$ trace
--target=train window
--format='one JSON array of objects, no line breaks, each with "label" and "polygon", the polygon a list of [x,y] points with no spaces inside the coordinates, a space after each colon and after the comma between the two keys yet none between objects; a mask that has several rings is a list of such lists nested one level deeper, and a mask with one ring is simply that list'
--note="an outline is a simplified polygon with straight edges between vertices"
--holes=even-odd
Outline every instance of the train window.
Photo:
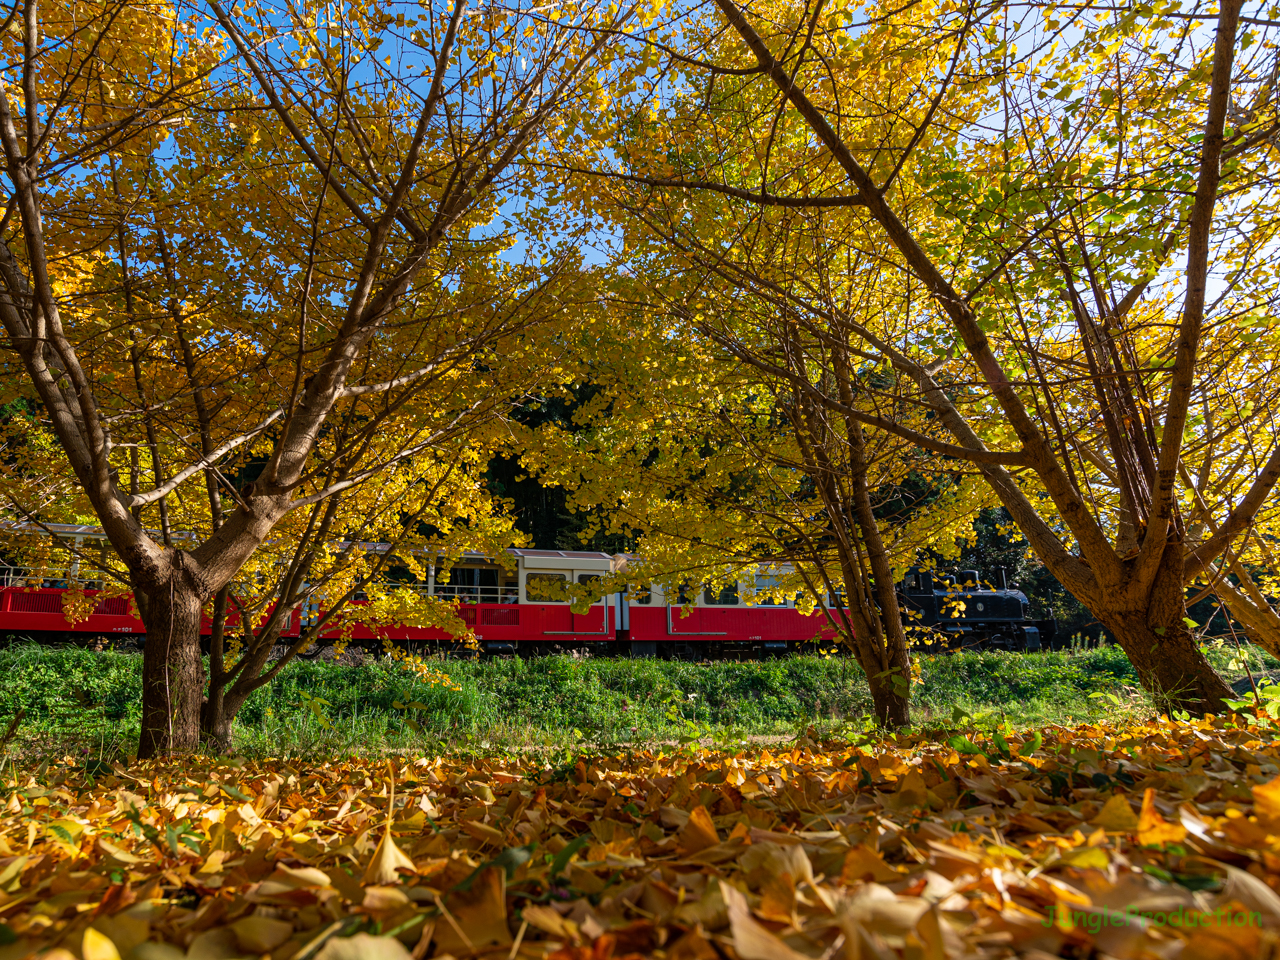
[{"label": "train window", "polygon": [[579,585],[591,587],[592,591],[591,599],[593,603],[599,599],[600,595],[599,590],[597,585],[602,578],[600,575],[586,574],[578,574],[577,581]]},{"label": "train window", "polygon": [[416,586],[418,582],[415,576],[408,566],[400,563],[392,563],[387,565],[386,572],[387,581],[392,584],[407,586]]},{"label": "train window", "polygon": [[914,573],[908,573],[902,582],[905,590],[913,592],[919,590],[919,585],[917,575]]},{"label": "train window", "polygon": [[627,592],[629,596],[633,597],[632,602],[642,605],[651,605],[653,602],[653,597],[651,585],[644,584],[637,587],[628,587]]},{"label": "train window", "polygon": [[494,568],[470,567],[458,566],[449,570],[448,584],[441,584],[438,573],[436,583],[436,596],[451,596],[466,602],[495,603],[499,601],[498,570]]},{"label": "train window", "polygon": [[528,573],[525,580],[526,596],[532,602],[567,602],[562,590],[558,585],[568,583],[565,574],[533,573]]},{"label": "train window", "polygon": [[764,596],[763,592],[778,585],[779,581],[777,577],[758,575],[755,578],[755,588],[757,592],[751,602],[760,606],[787,606],[788,602],[785,597],[772,597]]},{"label": "train window", "polygon": [[703,602],[708,605],[738,605],[738,588],[735,583],[724,587],[716,593],[708,588],[703,591]]}]

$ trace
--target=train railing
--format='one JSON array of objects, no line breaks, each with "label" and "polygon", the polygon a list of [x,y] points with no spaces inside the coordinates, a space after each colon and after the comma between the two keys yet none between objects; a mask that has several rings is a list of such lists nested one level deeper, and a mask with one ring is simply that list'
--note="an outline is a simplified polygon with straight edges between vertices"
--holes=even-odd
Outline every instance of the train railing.
[{"label": "train railing", "polygon": [[[74,569],[63,567],[34,568],[0,565],[0,589],[77,589],[95,592],[117,584],[100,578],[84,578]],[[392,589],[401,588],[423,595],[427,594],[468,604],[518,604],[518,589],[512,585],[507,587],[443,584],[409,583],[389,585]],[[367,594],[359,590],[352,598],[357,601],[367,601]]]},{"label": "train railing", "polygon": [[[433,596],[454,599],[464,603],[495,604],[518,603],[518,590],[514,587],[478,586],[466,585],[447,585],[435,584]],[[427,585],[415,585],[409,585],[416,592],[427,593]]]},{"label": "train railing", "polygon": [[69,589],[73,587],[96,591],[104,589],[105,583],[102,579],[82,578],[74,570],[67,568],[31,568],[12,566],[0,566],[0,588],[55,589]]},{"label": "train railing", "polygon": [[[0,565],[0,589],[47,590],[68,590],[75,589],[91,592],[101,592],[108,589],[118,589],[121,585],[118,581],[83,576],[77,571],[67,568],[32,568]],[[232,585],[233,590],[248,592],[249,586],[237,583]]]},{"label": "train railing", "polygon": [[[507,587],[443,584],[410,583],[386,584],[389,589],[406,589],[417,594],[434,596],[438,598],[453,599],[463,603],[492,604],[514,604],[518,602],[518,589],[513,586]],[[355,599],[360,600],[367,599],[363,592],[356,594]]]}]

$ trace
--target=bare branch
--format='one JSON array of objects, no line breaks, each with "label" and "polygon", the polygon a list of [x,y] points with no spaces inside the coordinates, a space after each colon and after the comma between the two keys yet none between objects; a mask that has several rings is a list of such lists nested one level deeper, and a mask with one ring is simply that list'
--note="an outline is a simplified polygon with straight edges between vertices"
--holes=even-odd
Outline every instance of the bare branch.
[{"label": "bare branch", "polygon": [[549,167],[577,174],[630,182],[653,187],[711,191],[760,205],[797,209],[866,206],[861,196],[832,196],[810,197],[780,196],[761,190],[752,190],[709,181],[688,180],[679,178],[654,178],[640,175],[554,164],[545,164]]},{"label": "bare branch", "polygon": [[131,507],[140,506],[160,500],[168,495],[186,480],[212,466],[226,454],[258,436],[283,415],[283,410],[277,409],[251,430],[223,444],[177,473],[164,483],[150,491],[133,495],[127,498],[127,505]]}]

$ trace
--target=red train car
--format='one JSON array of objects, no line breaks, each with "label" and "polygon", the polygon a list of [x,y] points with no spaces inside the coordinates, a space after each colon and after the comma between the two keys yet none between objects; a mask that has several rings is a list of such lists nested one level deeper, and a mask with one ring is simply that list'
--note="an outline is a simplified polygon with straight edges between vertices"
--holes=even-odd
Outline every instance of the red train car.
[{"label": "red train car", "polygon": [[696,598],[691,598],[692,588],[686,588],[671,598],[656,584],[620,596],[627,645],[632,655],[698,657],[710,652],[727,656],[735,653],[776,654],[830,644],[837,634],[821,609],[806,614],[795,608],[794,600],[743,600],[744,595],[767,585],[758,578],[755,584],[742,583],[716,591],[700,588]]},{"label": "red train car", "polygon": [[[460,619],[473,631],[482,651],[490,653],[526,653],[573,647],[638,656],[676,656],[700,658],[713,655],[779,653],[832,639],[834,632],[821,611],[803,615],[790,601],[744,602],[741,598],[761,584],[743,584],[714,593],[703,589],[695,604],[686,593],[667,598],[659,585],[601,596],[584,610],[574,608],[560,588],[570,584],[589,587],[637,559],[596,552],[512,549],[513,566],[474,553],[465,556],[445,573],[443,566],[429,570],[427,583],[414,586],[430,595],[455,601]],[[127,596],[107,597],[97,602],[86,619],[69,623],[62,610],[68,582],[23,569],[0,568],[0,634],[31,636],[140,637],[146,631]],[[357,643],[389,639],[414,646],[447,647],[455,639],[443,630],[400,625],[375,628],[358,623],[359,600],[355,600],[356,626],[345,628],[348,639]],[[298,637],[319,611],[306,608],[292,616],[281,640]],[[65,528],[56,532],[82,540],[102,536],[96,528]],[[345,631],[336,625],[320,634],[320,641],[334,641]],[[90,599],[103,591],[86,589]]]},{"label": "red train car", "polygon": [[[441,566],[429,570],[427,583],[414,586],[429,595],[455,600],[460,619],[473,631],[482,650],[493,653],[516,652],[517,648],[580,646],[616,642],[619,619],[612,597],[602,596],[584,612],[576,612],[568,601],[551,599],[556,584],[590,584],[611,574],[615,561],[606,553],[548,550],[513,549],[509,552],[515,559],[515,571],[481,554],[467,554],[450,568],[446,577]],[[374,629],[360,625],[348,634],[353,641],[388,639],[416,644],[448,643],[454,639],[444,630],[402,626]],[[336,639],[343,631],[337,628],[322,634],[322,639]]]},{"label": "red train car", "polygon": [[[64,613],[64,597],[68,591],[58,579],[35,579],[29,571],[15,571],[11,568],[0,568],[0,634],[28,635],[34,638],[56,635],[111,637],[140,637],[145,634],[145,626],[135,613],[131,596],[109,596],[96,602],[87,618],[71,622]],[[296,613],[281,635],[282,639],[296,638],[299,634],[299,619]],[[85,589],[85,595],[91,600],[101,595],[103,590]],[[233,629],[238,620],[236,611],[228,611],[229,624]],[[206,617],[201,630],[207,636],[211,631],[211,623]]]},{"label": "red train car", "polygon": [[[68,622],[63,613],[63,599],[66,589],[55,586],[30,588],[25,580],[20,582],[13,578],[6,578],[5,585],[0,590],[0,633],[29,633],[33,635],[53,633],[74,633],[112,635],[131,635],[145,633],[143,623],[131,612],[131,603],[129,597],[112,597],[97,603],[88,619],[75,623]],[[92,598],[101,591],[86,591]],[[39,581],[45,583],[58,581]]]}]

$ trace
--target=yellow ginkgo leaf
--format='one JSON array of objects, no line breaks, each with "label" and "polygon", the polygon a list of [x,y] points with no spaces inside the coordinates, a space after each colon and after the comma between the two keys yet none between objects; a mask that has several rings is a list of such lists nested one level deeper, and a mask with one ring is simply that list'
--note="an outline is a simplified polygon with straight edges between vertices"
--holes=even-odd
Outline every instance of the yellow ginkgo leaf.
[{"label": "yellow ginkgo leaf", "polygon": [[121,960],[119,952],[114,942],[104,934],[92,927],[85,929],[81,950],[84,960]]},{"label": "yellow ginkgo leaf", "polygon": [[401,878],[399,871],[403,869],[411,872],[415,869],[413,861],[399,849],[392,836],[389,828],[383,830],[382,837],[363,875],[363,883],[368,884],[386,885],[398,883]]},{"label": "yellow ginkgo leaf", "polygon": [[1110,797],[1096,816],[1090,821],[1091,825],[1111,832],[1124,833],[1131,833],[1138,829],[1139,819],[1132,809],[1125,795],[1118,792]]},{"label": "yellow ginkgo leaf", "polygon": [[719,843],[719,837],[717,831],[705,806],[700,804],[691,811],[687,822],[678,835],[680,846],[688,853],[692,854]]},{"label": "yellow ginkgo leaf", "polygon": [[1178,843],[1184,840],[1187,834],[1186,828],[1179,824],[1173,824],[1164,820],[1155,808],[1156,792],[1152,787],[1145,791],[1136,832],[1138,842],[1143,845],[1162,845],[1168,843]]}]

